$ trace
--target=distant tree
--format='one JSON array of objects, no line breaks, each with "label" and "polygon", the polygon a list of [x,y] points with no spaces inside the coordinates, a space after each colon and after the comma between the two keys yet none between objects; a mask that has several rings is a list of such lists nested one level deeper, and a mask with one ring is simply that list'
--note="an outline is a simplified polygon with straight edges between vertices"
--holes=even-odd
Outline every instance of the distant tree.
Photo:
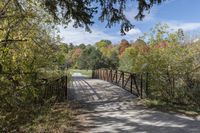
[{"label": "distant tree", "polygon": [[63,43],[59,45],[61,46],[60,47],[63,51],[64,52],[67,54],[69,52],[69,48],[68,44]]},{"label": "distant tree", "polygon": [[72,56],[73,59],[78,59],[80,57],[82,49],[79,48],[75,48]]},{"label": "distant tree", "polygon": [[73,50],[75,47],[73,43],[70,43],[68,47],[70,49],[68,50]]},{"label": "distant tree", "polygon": [[147,44],[142,40],[142,39],[138,39],[131,45],[135,46],[133,45],[140,45],[143,46]]},{"label": "distant tree", "polygon": [[98,42],[95,43],[97,44],[95,44],[98,49],[104,48],[107,47],[113,43],[109,40],[102,40]]},{"label": "distant tree", "polygon": [[145,35],[145,37],[148,41],[148,43],[150,46],[161,45],[158,47],[162,46],[160,47],[166,47],[164,46],[165,44],[170,45],[176,45],[180,43],[179,40],[180,42],[180,38],[182,35],[181,36],[182,32],[181,34],[182,31],[181,30],[174,32],[170,32],[170,29],[168,25],[166,24],[161,24],[159,23],[154,26],[156,27],[153,27],[149,33]]},{"label": "distant tree", "polygon": [[119,59],[118,55],[116,51],[112,52],[112,54],[110,58],[109,64],[109,68],[113,69],[117,69],[119,66]]},{"label": "distant tree", "polygon": [[149,48],[149,46],[147,46],[147,44],[141,39],[137,39],[132,45],[132,47],[134,47],[138,50],[144,52],[148,52]]},{"label": "distant tree", "polygon": [[121,55],[125,50],[125,49],[129,47],[130,45],[128,41],[124,39],[122,39],[120,44],[119,47],[119,54]]},{"label": "distant tree", "polygon": [[82,45],[81,43],[78,47],[81,49],[85,49],[86,47],[86,45],[82,43]]},{"label": "distant tree", "polygon": [[102,66],[100,65],[101,59],[101,52],[99,50],[92,46],[85,48],[81,54],[80,58],[78,60],[78,67],[81,69],[94,69],[99,68]]}]

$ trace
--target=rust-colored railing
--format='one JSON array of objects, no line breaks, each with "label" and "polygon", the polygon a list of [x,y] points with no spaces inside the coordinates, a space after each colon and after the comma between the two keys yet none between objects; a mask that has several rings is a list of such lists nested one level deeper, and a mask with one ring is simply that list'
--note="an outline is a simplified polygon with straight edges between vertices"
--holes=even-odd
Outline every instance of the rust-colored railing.
[{"label": "rust-colored railing", "polygon": [[47,86],[46,88],[45,86],[44,94],[44,98],[48,98],[54,96],[56,96],[56,100],[63,101],[64,99],[68,99],[68,78],[69,77],[65,76],[63,77],[62,77],[49,83]]},{"label": "rust-colored railing", "polygon": [[141,98],[146,97],[148,94],[148,73],[142,73],[136,74],[122,71],[118,70],[100,69],[96,70],[93,70],[93,78],[96,78],[104,80],[112,83],[119,86],[135,95]]},{"label": "rust-colored railing", "polygon": [[[37,73],[33,73],[29,72],[25,73],[8,73],[2,72],[1,74],[0,72],[0,76],[4,76],[11,79],[13,75],[30,76],[36,81],[37,80],[42,80],[38,82],[34,82],[28,87],[32,86],[39,89],[38,93],[40,93],[39,95],[45,99],[51,98],[52,97],[56,97],[55,101],[56,100],[63,101],[63,100],[68,99],[68,84],[69,80],[68,76],[64,76],[60,78],[52,80],[46,79],[37,79]],[[15,86],[19,85],[21,84],[17,84]],[[15,83],[14,81],[13,84]],[[18,83],[17,81],[16,83]]]}]

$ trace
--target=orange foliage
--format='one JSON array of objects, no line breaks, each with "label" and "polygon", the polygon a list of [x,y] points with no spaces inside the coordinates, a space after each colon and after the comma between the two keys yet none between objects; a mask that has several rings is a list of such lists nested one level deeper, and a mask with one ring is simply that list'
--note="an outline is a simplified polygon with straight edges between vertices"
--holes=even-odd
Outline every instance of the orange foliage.
[{"label": "orange foliage", "polygon": [[124,39],[122,40],[121,41],[121,42],[119,46],[119,55],[121,55],[125,50],[127,48],[130,46],[128,41]]},{"label": "orange foliage", "polygon": [[76,58],[80,57],[82,50],[81,48],[77,48],[74,50],[73,57],[73,58],[78,59]]},{"label": "orange foliage", "polygon": [[136,39],[138,40],[131,46],[133,47],[139,51],[142,52],[147,52],[151,49],[150,48],[143,40],[140,39]]},{"label": "orange foliage", "polygon": [[166,41],[162,41],[160,42],[153,47],[157,48],[164,48],[168,47],[168,43]]}]

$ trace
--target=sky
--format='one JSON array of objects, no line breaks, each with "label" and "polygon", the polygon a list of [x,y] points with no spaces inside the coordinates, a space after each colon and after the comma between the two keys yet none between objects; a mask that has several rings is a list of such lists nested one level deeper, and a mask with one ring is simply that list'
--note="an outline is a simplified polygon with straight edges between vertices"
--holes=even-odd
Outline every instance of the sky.
[{"label": "sky", "polygon": [[132,3],[128,3],[128,6],[125,12],[125,13],[127,17],[135,27],[129,31],[126,35],[122,36],[120,33],[120,25],[113,26],[112,28],[105,28],[106,23],[102,23],[98,21],[97,16],[94,20],[95,24],[91,27],[92,33],[86,32],[84,28],[74,28],[73,29],[72,24],[69,24],[67,28],[62,27],[64,26],[59,26],[60,32],[59,34],[62,39],[62,42],[67,43],[72,43],[77,45],[82,43],[87,44],[94,44],[99,41],[103,39],[110,40],[114,44],[119,43],[122,39],[126,39],[129,41],[134,41],[145,33],[147,32],[158,23],[164,24],[168,24],[171,30],[172,29],[176,30],[180,28],[182,28],[184,32],[191,32],[189,33],[200,31],[200,0],[168,0],[166,1],[160,5],[156,5],[151,9],[149,13],[146,13],[146,16],[143,21],[137,21],[133,18],[137,13],[137,9],[136,2],[135,4],[132,0]]}]

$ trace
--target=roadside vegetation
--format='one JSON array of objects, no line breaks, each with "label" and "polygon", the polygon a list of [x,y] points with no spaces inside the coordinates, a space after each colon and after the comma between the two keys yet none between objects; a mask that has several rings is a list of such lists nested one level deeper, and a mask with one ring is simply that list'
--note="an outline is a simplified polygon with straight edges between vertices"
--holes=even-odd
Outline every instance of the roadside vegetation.
[{"label": "roadside vegetation", "polygon": [[[46,23],[51,20],[51,16],[44,12],[42,9],[30,2],[26,3],[26,2],[10,0],[6,1],[0,1],[0,51],[0,132],[21,132],[30,126],[35,126],[35,130],[41,126],[46,132],[46,125],[54,127],[51,123],[50,125],[48,120],[52,119],[51,122],[54,122],[55,126],[59,126],[58,121],[65,119],[66,121],[70,121],[72,116],[70,109],[66,108],[62,111],[58,111],[54,110],[54,105],[57,104],[56,95],[54,95],[47,97],[45,90],[50,89],[49,85],[54,83],[55,80],[67,75],[68,75],[68,83],[70,79],[69,72],[65,66],[66,54],[66,48],[62,46],[59,38],[52,36],[51,23]],[[52,117],[54,111],[56,116]],[[52,120],[56,117],[59,117],[54,121]],[[41,124],[44,123],[44,126]]]},{"label": "roadside vegetation", "polygon": [[180,104],[175,104],[163,101],[164,100],[160,100],[144,99],[139,99],[137,103],[138,105],[142,105],[152,109],[154,109],[164,112],[174,113],[183,114],[187,116],[194,117],[194,118],[200,115],[200,109],[197,107],[192,106],[188,105],[187,106]]}]

